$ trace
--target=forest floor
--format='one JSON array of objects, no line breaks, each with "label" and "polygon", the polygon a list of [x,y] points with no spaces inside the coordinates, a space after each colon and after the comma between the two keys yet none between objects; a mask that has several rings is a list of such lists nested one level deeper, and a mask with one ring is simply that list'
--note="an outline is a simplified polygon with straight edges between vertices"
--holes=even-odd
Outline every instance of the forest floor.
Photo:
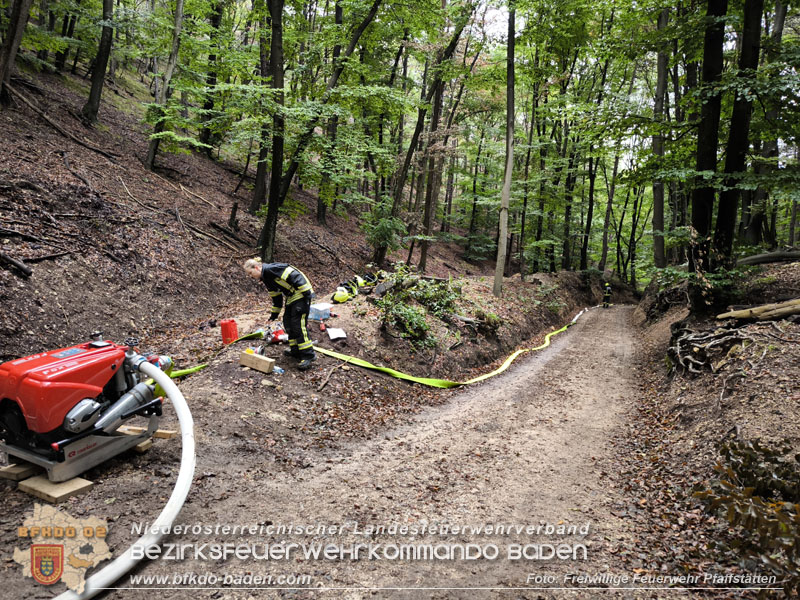
[{"label": "forest floor", "polygon": [[[632,306],[618,306],[608,310],[593,309],[543,351],[521,360],[502,375],[460,392],[447,392],[440,405],[424,409],[407,423],[336,450],[311,453],[303,469],[281,473],[252,453],[245,453],[217,432],[200,425],[198,443],[215,451],[199,454],[198,471],[205,474],[181,515],[181,522],[226,523],[323,524],[346,527],[344,534],[299,536],[258,536],[258,541],[332,544],[461,544],[496,545],[502,554],[495,560],[454,560],[428,561],[380,560],[336,561],[294,560],[260,566],[248,561],[201,561],[177,565],[161,560],[141,570],[149,575],[194,572],[312,575],[310,586],[327,588],[327,592],[295,593],[295,597],[361,597],[374,588],[402,588],[396,597],[465,597],[480,594],[487,597],[513,597],[536,588],[574,587],[575,583],[563,579],[570,574],[625,573],[614,551],[635,533],[613,509],[626,499],[622,488],[613,488],[616,447],[610,442],[634,412],[636,334],[631,325]],[[413,527],[500,524],[530,526],[566,524],[589,528],[583,535],[469,534],[369,535],[369,527],[393,524]],[[588,548],[586,561],[507,560],[506,553],[516,544],[582,544]],[[239,598],[241,593],[171,591],[165,597]],[[145,511],[122,515],[116,525],[125,532]],[[226,391],[207,381],[202,396],[220,398]],[[218,541],[226,538],[187,536],[180,539],[188,544]],[[529,575],[552,578],[558,584],[532,585]],[[125,592],[118,597],[146,598],[147,592]],[[199,397],[193,385],[188,393]]]},{"label": "forest floor", "polygon": [[[800,351],[798,324],[784,321],[777,339],[748,351],[753,377],[734,380],[718,402],[728,372],[692,377],[669,374],[663,362],[672,323],[684,317],[681,299],[667,312],[633,308],[634,296],[618,286],[613,309],[589,311],[546,350],[520,358],[505,374],[460,392],[423,388],[322,357],[310,373],[297,373],[275,345],[266,350],[287,372],[268,376],[238,366],[238,355],[248,342],[221,348],[219,319],[235,317],[241,334],[265,326],[269,300],[261,286],[245,278],[238,264],[252,254],[260,220],[240,211],[240,240],[222,234],[210,224],[224,225],[234,201],[247,204],[249,177],[236,195],[237,168],[202,156],[161,154],[156,175],[138,163],[146,149],[146,129],[132,108],[142,89],[121,77],[101,116],[103,126],[86,130],[75,117],[87,88],[82,80],[40,76],[28,87],[16,86],[77,137],[116,154],[110,160],[63,137],[22,104],[0,113],[0,242],[3,253],[28,261],[34,272],[28,279],[13,269],[0,269],[0,361],[85,341],[90,331],[103,328],[109,340],[138,336],[143,347],[173,356],[181,368],[211,359],[209,368],[179,383],[194,412],[199,462],[181,523],[374,525],[591,524],[587,536],[414,535],[414,543],[438,540],[497,545],[501,553],[517,542],[587,544],[587,561],[480,560],[476,561],[283,561],[267,569],[231,561],[206,564],[155,560],[136,570],[135,576],[184,572],[309,574],[315,587],[543,587],[547,590],[481,591],[487,597],[596,597],[599,589],[560,591],[566,574],[667,575],[738,572],[736,559],[707,547],[729,532],[692,497],[692,486],[712,480],[718,440],[733,427],[748,437],[789,438],[797,447],[800,419],[796,386]],[[436,324],[437,348],[421,350],[381,327],[377,309],[365,295],[338,307],[331,325],[346,329],[348,340],[334,344],[315,326],[310,332],[316,343],[416,374],[462,380],[495,368],[512,350],[540,344],[543,336],[601,298],[598,273],[537,274],[526,281],[508,277],[502,301],[491,297],[491,265],[463,262],[457,244],[436,244],[429,265],[429,274],[455,278],[462,314],[495,313],[501,327],[488,333]],[[115,557],[132,541],[131,524],[151,520],[164,503],[178,469],[180,443],[158,439],[149,453],[122,455],[86,473],[95,489],[64,506],[71,515],[105,517],[112,526],[109,544]],[[340,281],[362,271],[370,253],[356,219],[343,210],[329,218],[328,228],[315,224],[313,192],[293,190],[293,212],[280,222],[277,257],[302,267],[324,300]],[[35,501],[0,481],[4,505],[0,520],[0,580],[9,598],[43,597],[7,556],[18,543],[16,529]],[[795,263],[754,274],[746,295],[754,302],[800,296],[800,265]],[[256,592],[166,590],[157,593],[167,598],[246,598],[264,595]],[[607,591],[605,595],[661,598],[665,590]],[[318,536],[325,543],[388,539],[357,535]],[[480,592],[425,590],[426,597],[474,597]],[[331,591],[328,596],[361,598],[372,592],[355,589]],[[316,597],[320,592],[275,590],[271,596]],[[741,591],[695,591],[707,597],[741,597]],[[151,597],[153,592],[119,591],[108,597]],[[176,425],[169,408],[161,426]],[[280,536],[263,536],[246,541],[276,541]]]}]

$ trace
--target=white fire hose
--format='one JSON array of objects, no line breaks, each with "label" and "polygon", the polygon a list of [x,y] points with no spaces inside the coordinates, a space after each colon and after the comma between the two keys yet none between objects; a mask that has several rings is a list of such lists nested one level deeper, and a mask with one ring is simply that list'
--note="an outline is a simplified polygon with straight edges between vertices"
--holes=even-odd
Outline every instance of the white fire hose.
[{"label": "white fire hose", "polygon": [[163,388],[175,409],[181,427],[182,452],[180,468],[174,489],[167,503],[157,518],[148,529],[157,533],[147,533],[134,542],[123,554],[86,580],[86,586],[83,593],[78,594],[69,589],[54,600],[84,600],[93,597],[108,588],[121,577],[130,571],[141,559],[132,557],[134,547],[146,548],[159,542],[163,536],[162,531],[168,531],[179,513],[187,497],[193,478],[196,459],[192,416],[184,396],[166,373],[156,366],[143,360],[138,366],[139,370],[151,378]]}]

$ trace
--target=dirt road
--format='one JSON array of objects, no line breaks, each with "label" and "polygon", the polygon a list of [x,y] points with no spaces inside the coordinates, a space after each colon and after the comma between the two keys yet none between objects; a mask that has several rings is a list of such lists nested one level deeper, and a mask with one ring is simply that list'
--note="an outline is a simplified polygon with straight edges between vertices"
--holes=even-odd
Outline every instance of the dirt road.
[{"label": "dirt road", "polygon": [[[268,480],[244,482],[218,501],[190,503],[180,517],[183,523],[205,523],[315,526],[311,535],[281,534],[234,537],[182,537],[174,542],[213,542],[329,544],[348,549],[353,544],[381,544],[371,557],[365,546],[356,562],[347,554],[333,559],[303,560],[302,549],[296,549],[289,560],[157,561],[138,571],[142,575],[204,574],[234,577],[249,574],[291,577],[311,575],[311,585],[328,591],[169,590],[164,597],[248,598],[281,595],[291,597],[366,597],[370,588],[393,588],[392,597],[552,597],[581,582],[563,576],[615,572],[613,554],[607,551],[628,534],[625,523],[609,511],[616,498],[605,477],[614,453],[610,440],[629,414],[634,390],[632,360],[635,347],[629,307],[590,310],[567,332],[556,337],[549,348],[517,361],[505,374],[454,394],[446,405],[427,409],[410,424],[338,453],[307,469]],[[435,560],[392,558],[402,544],[407,552],[437,551]],[[457,545],[475,544],[486,558],[463,560]],[[464,526],[510,525],[511,531],[478,533]],[[450,534],[422,532],[423,525],[463,528]],[[570,558],[543,560],[549,545],[563,550]],[[560,535],[545,528],[576,525],[578,534]],[[526,546],[528,558],[510,559],[518,546]],[[372,531],[380,526],[409,526],[409,530]],[[201,473],[213,456],[200,457],[197,471]],[[147,597],[147,592],[127,592],[119,597]],[[242,587],[259,587],[242,578]]]}]

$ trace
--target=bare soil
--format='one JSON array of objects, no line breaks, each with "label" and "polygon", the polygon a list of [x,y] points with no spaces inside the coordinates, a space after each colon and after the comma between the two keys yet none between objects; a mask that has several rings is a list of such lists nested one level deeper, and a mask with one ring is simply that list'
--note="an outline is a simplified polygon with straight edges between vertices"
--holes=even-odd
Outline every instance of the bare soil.
[{"label": "bare soil", "polygon": [[[632,307],[591,310],[548,348],[514,364],[505,374],[464,391],[444,393],[444,405],[426,408],[403,426],[386,429],[378,436],[334,450],[309,450],[302,469],[286,471],[271,463],[256,441],[247,452],[246,426],[239,431],[213,426],[217,413],[208,410],[211,403],[220,405],[219,424],[230,423],[238,408],[233,397],[212,381],[189,386],[186,395],[205,398],[206,407],[198,412],[198,464],[195,485],[179,520],[183,523],[221,523],[328,524],[359,523],[359,528],[396,523],[409,525],[552,524],[590,525],[588,535],[471,535],[363,536],[351,532],[340,536],[259,536],[245,541],[325,543],[463,543],[496,544],[504,554],[511,544],[562,543],[587,545],[587,561],[511,561],[506,559],[466,561],[287,561],[263,566],[237,560],[182,563],[155,560],[137,571],[142,574],[204,573],[310,574],[315,587],[330,588],[322,597],[364,597],[370,588],[408,588],[397,597],[486,597],[553,596],[548,590],[523,589],[562,587],[565,573],[619,573],[615,549],[632,534],[625,520],[614,515],[613,507],[624,500],[622,489],[610,487],[615,449],[610,441],[631,414],[635,377],[631,366],[636,344],[630,321]],[[92,503],[84,499],[69,508],[109,514],[113,518],[112,551],[120,552],[131,541],[130,524],[150,518],[170,483],[178,442],[157,444],[153,451],[127,465],[112,465]],[[165,598],[246,598],[260,592],[164,590]],[[174,540],[182,543],[228,541],[234,538],[187,535]],[[284,419],[264,405],[255,426]],[[527,575],[553,576],[559,585],[532,585]],[[126,590],[107,597],[145,598],[153,593]],[[320,592],[280,592],[290,597],[320,597]],[[24,598],[30,588],[11,582]],[[419,588],[468,588],[451,591]],[[117,500],[105,505],[100,498]]]}]

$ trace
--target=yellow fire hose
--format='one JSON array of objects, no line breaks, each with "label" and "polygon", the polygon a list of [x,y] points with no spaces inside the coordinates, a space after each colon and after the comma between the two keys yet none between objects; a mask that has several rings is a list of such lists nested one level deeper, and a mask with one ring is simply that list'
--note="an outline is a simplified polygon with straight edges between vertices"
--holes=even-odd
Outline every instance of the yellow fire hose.
[{"label": "yellow fire hose", "polygon": [[[439,388],[452,388],[477,383],[497,375],[507,370],[514,360],[524,353],[542,350],[550,345],[550,341],[552,337],[567,330],[571,326],[575,324],[580,316],[589,309],[584,308],[568,324],[547,334],[542,344],[536,347],[517,350],[508,357],[500,367],[490,372],[463,382],[459,382],[433,378],[418,377],[389,368],[376,365],[362,359],[315,346],[315,350],[324,355],[341,360],[354,365],[388,374],[396,378]],[[191,368],[171,373],[172,378],[183,376],[200,370],[208,366],[208,363]],[[259,339],[264,337],[264,333],[261,329],[257,331],[243,336],[230,343],[246,339]]]},{"label": "yellow fire hose", "polygon": [[505,371],[517,357],[527,352],[542,350],[550,345],[551,337],[565,331],[576,322],[577,318],[582,312],[571,322],[559,329],[546,334],[543,344],[533,348],[521,349],[512,353],[498,369],[488,373],[463,382],[459,382],[441,379],[417,377],[386,367],[376,366],[362,359],[339,353],[315,346],[315,350],[323,354],[361,367],[386,373],[396,378],[418,383],[432,387],[443,388],[451,388],[476,383],[497,375]]}]

